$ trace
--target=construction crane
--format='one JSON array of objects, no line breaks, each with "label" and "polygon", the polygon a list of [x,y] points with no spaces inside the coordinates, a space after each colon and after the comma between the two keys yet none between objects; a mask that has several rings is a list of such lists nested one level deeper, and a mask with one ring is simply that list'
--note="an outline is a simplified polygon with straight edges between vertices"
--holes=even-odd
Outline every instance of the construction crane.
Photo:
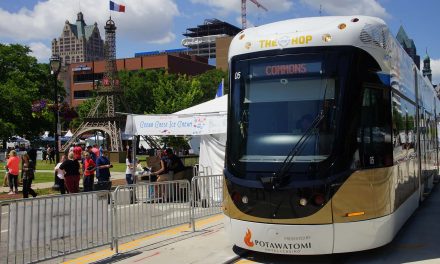
[{"label": "construction crane", "polygon": [[[241,2],[242,11],[241,9],[242,15],[242,29],[246,29],[247,25],[246,18],[246,4],[247,0],[241,0],[242,4]],[[263,9],[266,11],[268,11],[268,9],[262,5],[256,0],[248,0],[255,4],[258,8],[262,8]]]}]

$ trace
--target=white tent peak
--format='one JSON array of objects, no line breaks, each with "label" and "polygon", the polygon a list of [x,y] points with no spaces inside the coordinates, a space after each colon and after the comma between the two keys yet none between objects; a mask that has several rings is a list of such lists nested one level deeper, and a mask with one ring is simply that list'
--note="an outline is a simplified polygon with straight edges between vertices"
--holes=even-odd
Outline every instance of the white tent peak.
[{"label": "white tent peak", "polygon": [[227,111],[227,103],[228,97],[227,95],[223,95],[223,96],[216,98],[200,104],[182,110],[174,113],[179,115],[182,114],[193,114],[197,113],[197,114],[218,113],[226,113]]},{"label": "white tent peak", "polygon": [[72,137],[73,136],[73,132],[72,134],[71,130],[68,130],[66,134],[65,133],[64,137]]}]

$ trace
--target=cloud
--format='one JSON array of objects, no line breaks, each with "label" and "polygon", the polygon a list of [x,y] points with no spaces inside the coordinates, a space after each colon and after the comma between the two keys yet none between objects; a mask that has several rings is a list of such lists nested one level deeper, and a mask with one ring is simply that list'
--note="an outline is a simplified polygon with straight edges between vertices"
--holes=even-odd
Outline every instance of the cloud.
[{"label": "cloud", "polygon": [[32,56],[36,57],[39,62],[48,62],[51,55],[51,49],[43,43],[41,42],[32,42],[27,46],[29,46],[32,52],[31,53]]},{"label": "cloud", "polygon": [[440,84],[440,59],[433,59],[431,58],[430,64],[432,72],[432,78],[433,84]]},{"label": "cloud", "polygon": [[[38,2],[31,10],[23,8],[16,12],[9,12],[0,8],[0,21],[8,21],[11,23],[0,23],[0,39],[13,39],[19,41],[45,40],[59,37],[66,19],[71,23],[75,23],[78,11],[78,2],[70,0],[49,0]],[[179,11],[177,6],[173,0],[138,0],[134,1],[122,0],[118,3],[126,5],[126,12],[122,13],[112,12],[112,18],[115,22],[118,28],[117,35],[124,38],[129,38],[136,41],[161,43],[173,41],[175,37],[172,31],[172,22],[174,17],[179,15]],[[104,38],[104,25],[108,18],[109,12],[108,1],[86,0],[81,0],[81,10],[84,15],[85,22],[90,25],[97,21],[102,38]],[[96,11],[101,9],[101,13]]]},{"label": "cloud", "polygon": [[[237,0],[225,0],[221,1],[217,0],[191,0],[192,3],[206,5],[212,7],[218,8],[221,10],[217,10],[221,13],[241,13],[241,1]],[[293,7],[293,2],[289,0],[258,0],[258,2],[269,10],[269,12],[284,12],[289,10]],[[247,1],[246,6],[248,12],[255,12],[258,8],[256,5],[249,1]]]},{"label": "cloud", "polygon": [[308,6],[317,10],[321,7],[323,14],[336,15],[366,15],[375,16],[383,18],[389,18],[390,16],[385,9],[375,0],[334,0],[330,1],[314,0],[301,0],[302,3]]}]

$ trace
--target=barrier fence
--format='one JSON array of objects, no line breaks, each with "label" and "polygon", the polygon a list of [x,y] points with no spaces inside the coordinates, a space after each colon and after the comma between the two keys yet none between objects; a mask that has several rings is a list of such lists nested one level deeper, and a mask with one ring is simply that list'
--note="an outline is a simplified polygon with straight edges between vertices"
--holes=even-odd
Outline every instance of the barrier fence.
[{"label": "barrier fence", "polygon": [[221,209],[223,197],[223,175],[212,175],[210,176],[197,176],[192,178],[191,187],[191,223],[193,231],[195,231],[195,221],[196,219],[216,214],[221,213]]},{"label": "barrier fence", "polygon": [[195,219],[221,213],[223,175],[214,176],[197,176],[193,178],[191,183],[185,180],[149,183],[141,183],[133,185],[118,186],[113,192],[108,191],[88,192],[76,194],[51,196],[46,197],[5,201],[0,202],[0,263],[28,263],[51,259],[100,246],[108,245],[118,253],[119,240],[126,237],[187,223],[192,225],[195,232]]},{"label": "barrier fence", "polygon": [[189,202],[190,184],[188,181],[173,181],[131,185],[122,186],[118,186],[114,192],[114,205],[113,209],[114,225],[114,244],[116,253],[118,253],[118,247],[119,239],[129,236],[165,228],[186,223],[190,223],[190,206]]},{"label": "barrier fence", "polygon": [[110,191],[101,191],[60,196],[54,196],[31,199],[25,199],[0,202],[0,263],[27,263],[45,260],[92,248],[97,246],[110,245],[112,241],[111,227]]}]

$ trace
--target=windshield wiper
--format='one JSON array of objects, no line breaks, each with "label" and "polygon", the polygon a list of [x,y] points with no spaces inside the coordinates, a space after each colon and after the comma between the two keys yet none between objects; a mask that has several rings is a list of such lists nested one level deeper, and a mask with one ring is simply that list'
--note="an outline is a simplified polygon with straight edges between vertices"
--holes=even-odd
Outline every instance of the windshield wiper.
[{"label": "windshield wiper", "polygon": [[283,162],[281,166],[274,176],[275,179],[277,179],[276,183],[280,184],[282,179],[283,179],[288,171],[289,171],[293,164],[293,160],[297,155],[297,154],[301,152],[305,145],[307,141],[324,118],[324,112],[322,109],[320,112],[315,118],[312,123],[306,131],[301,137],[291,150]]},{"label": "windshield wiper", "polygon": [[285,175],[290,170],[294,163],[292,162],[295,157],[299,153],[303,150],[305,144],[312,134],[313,131],[318,127],[325,116],[324,112],[325,108],[325,102],[328,85],[328,78],[326,78],[324,93],[323,97],[321,110],[315,118],[312,123],[299,140],[293,147],[286,157],[279,169],[272,178],[271,182],[273,183],[272,189],[278,188],[283,185],[283,181],[287,178]]}]

